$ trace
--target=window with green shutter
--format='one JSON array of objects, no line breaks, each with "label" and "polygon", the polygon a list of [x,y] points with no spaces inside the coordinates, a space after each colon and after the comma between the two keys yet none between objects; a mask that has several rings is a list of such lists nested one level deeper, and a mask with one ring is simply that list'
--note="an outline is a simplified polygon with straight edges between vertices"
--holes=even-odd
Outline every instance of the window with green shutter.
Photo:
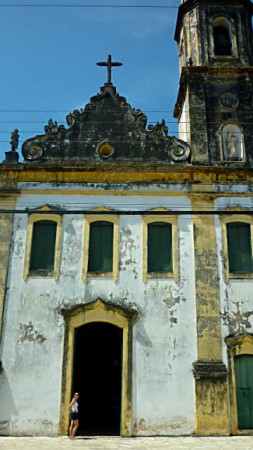
[{"label": "window with green shutter", "polygon": [[114,227],[113,223],[105,221],[97,221],[90,224],[89,254],[88,263],[88,272],[104,273],[113,272],[113,237]]},{"label": "window with green shutter", "polygon": [[34,223],[33,228],[32,241],[30,261],[30,270],[52,271],[54,270],[55,250],[56,235],[57,223],[53,221],[46,220],[42,220]]},{"label": "window with green shutter", "polygon": [[228,252],[229,268],[229,272],[234,273],[251,273],[253,268],[252,259],[251,229],[250,224],[241,222],[232,222],[227,224],[227,238]]},{"label": "window with green shutter", "polygon": [[173,266],[172,243],[172,226],[170,223],[162,222],[153,222],[148,224],[148,273],[153,272],[161,272],[159,273],[173,272]]}]

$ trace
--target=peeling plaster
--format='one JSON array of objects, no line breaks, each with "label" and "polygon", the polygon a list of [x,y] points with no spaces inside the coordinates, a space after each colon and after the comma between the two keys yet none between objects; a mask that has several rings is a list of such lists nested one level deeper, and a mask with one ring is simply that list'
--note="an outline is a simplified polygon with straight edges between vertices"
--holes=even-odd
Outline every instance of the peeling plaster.
[{"label": "peeling plaster", "polygon": [[[25,398],[26,387],[31,386],[33,390],[41,394],[48,407],[45,412],[44,403],[39,405],[36,418],[30,422],[22,422],[24,407],[18,410],[19,417],[16,424],[9,424],[10,433],[27,432],[57,432],[57,396],[60,390],[62,357],[64,359],[64,334],[67,329],[62,309],[70,310],[94,301],[99,297],[108,305],[117,306],[137,312],[137,319],[131,324],[130,337],[133,344],[133,390],[137,389],[137,397],[133,396],[134,419],[145,418],[154,397],[159,398],[150,419],[152,427],[157,425],[157,433],[175,432],[166,423],[172,421],[177,411],[177,401],[183,401],[188,421],[194,418],[194,405],[191,366],[195,353],[192,335],[188,338],[189,330],[193,330],[195,317],[194,313],[189,319],[181,337],[179,324],[183,324],[185,320],[184,302],[191,304],[194,310],[192,286],[181,277],[179,283],[172,279],[150,279],[144,282],[142,278],[143,255],[142,248],[142,216],[136,216],[132,218],[121,216],[119,223],[119,259],[121,266],[116,283],[109,277],[88,277],[84,282],[82,278],[84,226],[83,216],[74,214],[62,217],[62,228],[60,274],[59,278],[56,282],[52,277],[29,277],[24,282],[23,269],[26,247],[21,248],[19,258],[15,253],[18,241],[26,242],[27,222],[25,215],[18,219],[12,256],[6,314],[6,343],[3,353],[3,359],[11,387],[20,405],[30,408],[30,398]],[[84,198],[76,196],[63,197],[57,194],[48,198],[45,194],[39,193],[31,197],[26,194],[20,196],[19,203],[28,207],[47,203],[53,205],[59,204],[62,197],[62,207],[66,204],[80,204]],[[88,196],[87,208],[104,206],[133,208],[133,197],[125,197],[122,205],[122,196],[103,196],[103,203],[99,196]],[[135,198],[134,204],[141,204],[147,209],[157,206],[168,206],[167,192],[165,199],[155,196]],[[175,388],[178,382],[178,369],[177,358],[183,363],[182,374],[186,380],[185,386],[191,386],[185,393],[177,392]],[[185,250],[184,259],[191,258],[191,241],[187,236],[177,244]],[[193,421],[191,426],[187,423],[177,432],[192,432],[194,428]],[[45,366],[53,378],[51,389],[47,391],[47,377]],[[166,397],[161,394],[163,388],[172,400],[172,404],[168,404]],[[173,199],[169,205],[176,207],[178,198]],[[36,359],[36,367],[31,370],[31,363]],[[5,410],[0,419],[6,419]],[[187,351],[183,343],[187,339]],[[12,330],[16,330],[14,341]],[[52,361],[51,352],[56,355]],[[51,394],[51,390],[56,394],[54,398]],[[50,353],[48,347],[50,337]],[[167,380],[164,387],[163,380]]]},{"label": "peeling plaster", "polygon": [[27,325],[25,324],[20,324],[21,333],[17,341],[17,343],[22,343],[26,341],[28,342],[32,342],[36,344],[42,344],[46,339],[46,337],[41,334],[36,330],[34,328],[32,323],[30,321]]},{"label": "peeling plaster", "polygon": [[228,300],[226,298],[227,307],[225,311],[221,313],[221,317],[223,321],[224,325],[228,326],[229,331],[229,335],[234,335],[243,333],[246,330],[252,329],[252,325],[249,318],[253,318],[253,310],[244,312],[241,311],[241,308],[242,302],[236,301],[230,303],[235,306],[236,310],[230,311],[229,310]]},{"label": "peeling plaster", "polygon": [[182,302],[186,302],[186,299],[182,294],[180,295],[173,293],[172,288],[171,286],[167,286],[165,289],[167,295],[164,299],[163,297],[163,302],[169,309],[169,317],[170,327],[172,327],[178,323],[178,317],[174,317],[177,315],[177,309],[174,307]]},{"label": "peeling plaster", "polygon": [[166,296],[163,300],[163,301],[169,308],[169,309],[182,302],[186,302],[187,299],[181,294],[179,294],[179,295],[174,292],[173,294],[173,291],[172,286],[166,286],[165,290],[166,292]]},{"label": "peeling plaster", "polygon": [[120,252],[119,257],[120,265],[119,270],[122,271],[131,270],[134,275],[134,278],[137,279],[138,277],[138,272],[136,268],[137,264],[137,262],[133,255],[137,247],[136,244],[136,239],[133,238],[131,229],[127,227],[122,227],[121,229],[120,240]]}]

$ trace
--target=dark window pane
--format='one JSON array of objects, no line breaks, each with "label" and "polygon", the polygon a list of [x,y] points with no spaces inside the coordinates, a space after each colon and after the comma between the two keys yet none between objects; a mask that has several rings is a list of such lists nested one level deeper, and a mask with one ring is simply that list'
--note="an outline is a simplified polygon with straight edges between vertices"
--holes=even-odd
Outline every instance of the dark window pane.
[{"label": "dark window pane", "polygon": [[238,222],[228,223],[227,226],[228,256],[229,258],[229,271],[233,273],[248,273],[252,272],[252,256],[251,241],[251,237],[250,224]]},{"label": "dark window pane", "polygon": [[229,32],[224,26],[215,26],[213,29],[214,37],[215,55],[220,56],[224,55],[225,56],[229,56],[231,55],[232,47]]},{"label": "dark window pane", "polygon": [[52,271],[54,268],[55,244],[56,236],[56,230],[57,226],[56,222],[50,221],[39,221],[34,223],[33,230],[32,243],[30,263],[30,270],[43,270]]},{"label": "dark window pane", "polygon": [[113,223],[108,222],[104,221],[100,221],[91,223],[90,228],[89,256],[88,265],[88,272],[112,272],[113,266]]},{"label": "dark window pane", "polygon": [[148,225],[148,272],[173,272],[172,255],[172,225],[167,223],[161,222],[156,222]]}]

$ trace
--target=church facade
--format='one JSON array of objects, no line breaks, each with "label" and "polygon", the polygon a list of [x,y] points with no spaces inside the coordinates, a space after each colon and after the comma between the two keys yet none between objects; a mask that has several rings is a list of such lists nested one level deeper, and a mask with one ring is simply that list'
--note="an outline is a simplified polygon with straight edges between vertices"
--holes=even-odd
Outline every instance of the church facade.
[{"label": "church facade", "polygon": [[131,436],[166,435],[212,435],[253,434],[253,270],[252,253],[253,231],[253,137],[253,75],[252,4],[250,0],[185,0],[179,7],[175,38],[179,48],[180,83],[175,112],[179,125],[179,138],[169,136],[165,121],[147,126],[147,118],[141,110],[132,108],[111,83],[111,69],[115,64],[109,55],[107,62],[108,78],[101,90],[83,109],[74,111],[66,117],[67,126],[59,125],[50,119],[43,134],[28,139],[22,146],[23,162],[18,163],[18,130],[13,131],[10,149],[0,168],[0,433],[7,435],[66,435],[69,423],[68,404],[74,391],[80,394],[80,433]]}]

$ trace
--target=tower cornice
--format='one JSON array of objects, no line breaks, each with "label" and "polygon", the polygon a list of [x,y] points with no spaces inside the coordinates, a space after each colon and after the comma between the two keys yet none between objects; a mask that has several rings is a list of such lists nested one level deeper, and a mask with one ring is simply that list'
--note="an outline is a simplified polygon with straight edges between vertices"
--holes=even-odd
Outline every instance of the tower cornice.
[{"label": "tower cornice", "polygon": [[207,81],[213,78],[218,79],[220,78],[228,80],[229,78],[233,79],[243,77],[253,78],[253,66],[243,67],[236,67],[232,68],[201,66],[196,66],[192,67],[183,67],[181,73],[179,90],[177,99],[174,110],[174,117],[179,119],[182,109],[185,98],[187,88],[190,78],[197,78],[204,79]]},{"label": "tower cornice", "polygon": [[195,8],[197,8],[205,5],[208,6],[216,6],[222,7],[233,6],[237,6],[249,9],[252,16],[253,12],[253,5],[251,0],[219,0],[218,6],[217,1],[213,0],[186,0],[179,6],[178,13],[175,33],[174,38],[179,43],[179,39],[183,16],[188,12]]}]

